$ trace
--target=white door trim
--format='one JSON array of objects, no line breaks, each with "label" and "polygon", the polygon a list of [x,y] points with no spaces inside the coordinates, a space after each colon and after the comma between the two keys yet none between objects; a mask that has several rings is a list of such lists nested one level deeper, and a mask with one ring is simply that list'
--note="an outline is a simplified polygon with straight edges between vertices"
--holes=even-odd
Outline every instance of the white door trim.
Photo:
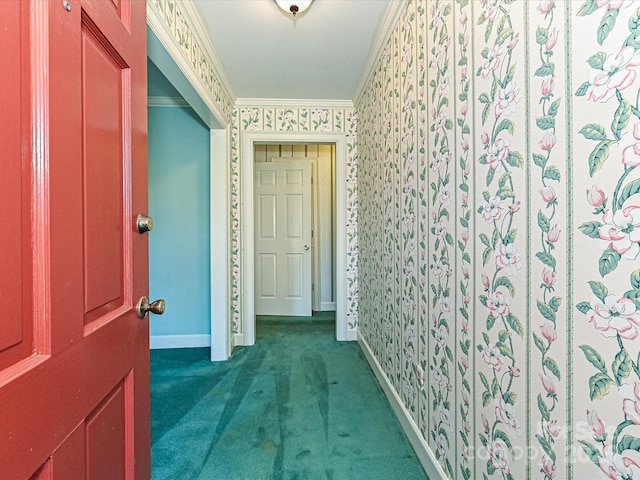
[{"label": "white door trim", "polygon": [[242,272],[241,310],[242,314],[242,340],[244,345],[251,345],[255,344],[254,273],[254,209],[253,205],[254,185],[253,177],[254,151],[254,143],[299,143],[304,144],[311,143],[336,144],[336,269],[336,339],[340,341],[348,340],[346,312],[346,267],[347,263],[346,236],[346,169],[347,165],[346,138],[345,133],[279,132],[243,132],[240,171],[241,190],[242,244],[241,252]]}]

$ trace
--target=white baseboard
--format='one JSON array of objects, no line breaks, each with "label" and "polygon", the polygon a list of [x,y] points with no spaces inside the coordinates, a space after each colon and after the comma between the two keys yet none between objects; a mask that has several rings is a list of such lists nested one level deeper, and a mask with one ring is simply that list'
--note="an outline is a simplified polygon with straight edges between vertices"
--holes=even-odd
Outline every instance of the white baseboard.
[{"label": "white baseboard", "polygon": [[317,311],[336,311],[336,302],[321,302],[320,305],[320,309]]},{"label": "white baseboard", "polygon": [[150,349],[188,348],[203,347],[211,347],[211,336],[208,334],[200,334],[198,335],[166,335],[150,336]]},{"label": "white baseboard", "polygon": [[244,340],[244,334],[239,334],[237,333],[232,335],[231,352],[237,346],[243,346],[245,345]]},{"label": "white baseboard", "polygon": [[348,329],[346,333],[346,341],[354,341],[358,340],[359,335],[357,330],[355,329]]},{"label": "white baseboard", "polygon": [[447,476],[437,461],[434,454],[422,436],[417,426],[374,355],[366,341],[358,330],[357,335],[358,343],[381,386],[383,391],[416,453],[429,479],[437,480],[446,480]]}]

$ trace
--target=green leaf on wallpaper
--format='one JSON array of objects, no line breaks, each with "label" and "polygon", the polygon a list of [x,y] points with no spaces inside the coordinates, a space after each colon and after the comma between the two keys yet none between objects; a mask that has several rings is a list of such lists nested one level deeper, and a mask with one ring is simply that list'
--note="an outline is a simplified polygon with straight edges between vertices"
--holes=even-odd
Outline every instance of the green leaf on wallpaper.
[{"label": "green leaf on wallpaper", "polygon": [[640,269],[633,271],[630,277],[630,282],[632,287],[636,290],[640,290]]},{"label": "green leaf on wallpaper", "polygon": [[618,444],[617,449],[618,453],[622,454],[623,451],[627,450],[631,450],[635,451],[640,452],[640,438],[634,437],[630,435],[624,435]]},{"label": "green leaf on wallpaper", "polygon": [[480,379],[486,390],[488,390],[490,389],[488,380],[485,375],[485,374],[481,372],[479,373]]},{"label": "green leaf on wallpaper", "polygon": [[491,257],[492,251],[493,250],[488,247],[484,250],[482,257],[483,262],[483,266],[486,266]]},{"label": "green leaf on wallpaper", "polygon": [[590,155],[589,160],[589,172],[591,177],[600,169],[608,157],[609,155],[609,147],[612,142],[608,140],[605,140],[598,143],[598,144],[595,148]]},{"label": "green leaf on wallpaper", "polygon": [[499,197],[503,200],[504,200],[508,198],[515,198],[516,196],[515,192],[511,189],[507,187],[503,187],[502,189],[501,187],[497,193]]},{"label": "green leaf on wallpaper", "polygon": [[629,376],[633,368],[633,362],[631,358],[626,349],[622,349],[616,356],[612,364],[611,368],[615,379],[619,386],[621,384],[621,380]]},{"label": "green leaf on wallpaper", "polygon": [[516,63],[512,64],[507,73],[507,74],[502,81],[501,85],[502,85],[504,89],[513,79],[515,75],[516,67]]},{"label": "green leaf on wallpaper", "polygon": [[512,453],[513,451],[513,446],[511,440],[507,434],[503,431],[499,429],[495,428],[493,435],[493,439],[501,439],[509,449]]},{"label": "green leaf on wallpaper", "polygon": [[578,96],[584,96],[588,90],[591,84],[589,83],[591,82],[586,81],[577,89],[575,95]]},{"label": "green leaf on wallpaper", "polygon": [[536,31],[536,41],[538,45],[542,45],[546,44],[548,37],[548,31],[547,29],[542,27],[538,27]]},{"label": "green leaf on wallpaper", "polygon": [[538,214],[538,225],[543,232],[549,232],[550,228],[550,220],[541,212],[543,211],[539,211]]},{"label": "green leaf on wallpaper", "polygon": [[640,49],[640,30],[636,30],[628,36],[622,47],[630,46],[635,50],[636,50]]},{"label": "green leaf on wallpaper", "polygon": [[505,118],[496,126],[494,134],[496,137],[501,131],[506,130],[512,135],[513,135],[514,129],[514,125],[512,121],[506,118]]},{"label": "green leaf on wallpaper", "polygon": [[598,229],[602,226],[601,222],[593,221],[591,222],[587,222],[578,227],[583,233],[591,238],[598,239],[599,237],[599,233]]},{"label": "green leaf on wallpaper", "polygon": [[560,181],[560,177],[561,175],[559,170],[556,166],[552,165],[545,169],[545,170],[543,174],[543,178],[546,178],[557,181]]},{"label": "green leaf on wallpaper", "polygon": [[504,187],[507,182],[511,177],[511,172],[507,171],[501,175],[498,181],[498,185],[500,188]]},{"label": "green leaf on wallpaper", "polygon": [[494,284],[496,288],[500,286],[504,286],[508,290],[511,297],[514,297],[516,293],[515,287],[509,278],[504,276],[501,276],[496,279]]},{"label": "green leaf on wallpaper", "polygon": [[534,73],[535,76],[542,77],[553,75],[555,71],[555,64],[551,62],[544,62],[544,63],[540,65],[536,71]]},{"label": "green leaf on wallpaper", "polygon": [[492,168],[491,168],[487,171],[486,180],[486,185],[489,187],[492,182],[494,178],[495,174],[495,170]]},{"label": "green leaf on wallpaper", "polygon": [[603,17],[597,31],[597,39],[599,44],[602,45],[604,41],[612,31],[615,25],[619,10],[615,9],[609,9]]},{"label": "green leaf on wallpaper", "polygon": [[592,140],[596,140],[600,141],[602,140],[606,140],[607,138],[605,127],[600,124],[591,123],[584,126],[579,132],[581,134],[587,139]]},{"label": "green leaf on wallpaper", "polygon": [[620,140],[621,133],[627,126],[632,113],[630,105],[625,99],[622,99],[619,104],[618,108],[617,108],[612,121],[611,128],[614,135],[617,140]]},{"label": "green leaf on wallpaper", "polygon": [[534,162],[535,165],[539,167],[544,168],[545,165],[547,160],[547,157],[543,155],[537,153],[533,153],[532,155]]},{"label": "green leaf on wallpaper", "polygon": [[555,257],[554,257],[548,253],[543,251],[544,252],[540,252],[536,253],[536,257],[544,264],[552,268],[556,268],[556,261]]},{"label": "green leaf on wallpaper", "polygon": [[490,110],[489,111],[490,104],[487,103],[484,107],[481,115],[482,125],[484,125],[485,124]]},{"label": "green leaf on wallpaper", "polygon": [[490,247],[490,242],[488,237],[485,233],[481,233],[479,236],[480,241],[485,245],[485,246]]},{"label": "green leaf on wallpaper", "polygon": [[488,95],[489,94],[483,93],[478,97],[478,101],[481,103],[490,103],[490,99]]},{"label": "green leaf on wallpaper", "polygon": [[640,27],[640,6],[630,17],[628,23],[628,25],[629,31],[633,33],[633,32],[637,31]]},{"label": "green leaf on wallpaper", "polygon": [[555,462],[556,458],[556,454],[553,448],[546,438],[540,434],[536,434],[536,438],[543,449],[550,458]]},{"label": "green leaf on wallpaper", "polygon": [[587,360],[601,372],[608,377],[607,372],[606,365],[604,361],[598,352],[594,348],[590,346],[585,344],[586,345],[580,345],[579,347],[583,352]]},{"label": "green leaf on wallpaper", "polygon": [[491,402],[493,399],[490,392],[488,391],[484,391],[482,395],[482,401],[483,407],[487,407]]},{"label": "green leaf on wallpaper", "polygon": [[605,52],[599,51],[587,59],[587,62],[592,68],[602,70],[605,62],[607,58],[607,54]]},{"label": "green leaf on wallpaper", "polygon": [[544,342],[537,334],[533,333],[534,342],[539,351],[544,355],[547,351],[547,347],[544,343]]},{"label": "green leaf on wallpaper", "polygon": [[503,238],[503,244],[506,245],[510,244],[515,242],[515,240],[517,237],[517,229],[516,228],[509,230],[509,231]]},{"label": "green leaf on wallpaper", "polygon": [[509,28],[504,28],[499,34],[496,39],[495,43],[501,45],[508,39],[512,36],[514,32],[513,29]]},{"label": "green leaf on wallpaper", "polygon": [[558,380],[561,380],[561,376],[559,367],[555,360],[550,357],[545,357],[543,364]]},{"label": "green leaf on wallpaper", "polygon": [[550,412],[541,394],[538,394],[537,401],[539,410],[542,416],[543,420],[548,421],[550,420]]},{"label": "green leaf on wallpaper", "polygon": [[559,98],[558,98],[551,104],[548,111],[548,115],[554,117],[556,116],[559,109],[559,107],[561,103],[561,99]]},{"label": "green leaf on wallpaper", "polygon": [[592,281],[588,281],[589,285],[593,293],[600,301],[604,303],[606,297],[609,293],[607,288],[602,282]]},{"label": "green leaf on wallpaper", "polygon": [[615,383],[613,381],[609,376],[602,373],[595,373],[589,380],[590,399],[593,400],[599,399],[603,397],[609,393],[611,385]]},{"label": "green leaf on wallpaper", "polygon": [[497,345],[502,355],[510,359],[515,361],[515,358],[509,344],[505,343],[500,343]]},{"label": "green leaf on wallpaper", "polygon": [[584,16],[589,15],[593,13],[598,10],[598,5],[595,0],[586,0],[577,13],[578,16]]},{"label": "green leaf on wallpaper", "polygon": [[538,309],[544,318],[551,321],[555,323],[556,319],[556,315],[554,311],[545,303],[540,301],[541,300],[537,300],[537,305]]},{"label": "green leaf on wallpaper", "polygon": [[616,269],[618,264],[621,258],[621,254],[612,249],[606,249],[603,253],[599,261],[599,271],[602,277],[606,276],[609,273]]},{"label": "green leaf on wallpaper", "polygon": [[492,476],[495,474],[496,468],[492,461],[493,460],[488,460],[486,466],[486,470],[488,474]]},{"label": "green leaf on wallpaper", "polygon": [[552,297],[548,304],[553,310],[556,314],[561,304],[562,300],[560,297]]},{"label": "green leaf on wallpaper", "polygon": [[462,129],[462,134],[470,134],[470,127],[467,125],[465,125]]},{"label": "green leaf on wallpaper", "polygon": [[512,166],[516,168],[522,168],[524,165],[524,160],[520,152],[516,151],[511,151],[508,155],[507,159],[507,163]]},{"label": "green leaf on wallpaper", "polygon": [[622,190],[618,199],[617,206],[620,210],[623,206],[625,201],[633,195],[640,193],[640,179],[636,179],[625,186]]},{"label": "green leaf on wallpaper", "polygon": [[491,330],[495,324],[495,317],[492,316],[494,315],[489,314],[486,321],[486,328],[487,330]]},{"label": "green leaf on wallpaper", "polygon": [[500,232],[497,228],[495,229],[494,229],[491,241],[492,248],[495,250],[497,246],[500,239]]},{"label": "green leaf on wallpaper", "polygon": [[537,117],[536,120],[536,125],[542,130],[548,130],[552,128],[555,128],[556,124],[556,119],[554,118],[550,115],[544,115],[541,117]]},{"label": "green leaf on wallpaper", "polygon": [[462,256],[462,259],[466,262],[470,264],[471,264],[471,259],[469,253],[465,252]]},{"label": "green leaf on wallpaper", "polygon": [[507,322],[512,329],[522,338],[524,335],[524,330],[522,325],[520,321],[513,313],[509,313],[509,314],[506,319]]},{"label": "green leaf on wallpaper", "polygon": [[583,450],[594,464],[599,467],[600,465],[599,458],[600,460],[600,453],[598,449],[594,447],[591,443],[584,441],[578,440]]},{"label": "green leaf on wallpaper", "polygon": [[487,25],[485,32],[485,43],[488,43],[490,37],[492,32],[493,26],[493,22],[488,22]]},{"label": "green leaf on wallpaper", "polygon": [[590,302],[581,302],[577,304],[576,307],[581,313],[586,314],[591,310],[591,305],[588,303]]}]

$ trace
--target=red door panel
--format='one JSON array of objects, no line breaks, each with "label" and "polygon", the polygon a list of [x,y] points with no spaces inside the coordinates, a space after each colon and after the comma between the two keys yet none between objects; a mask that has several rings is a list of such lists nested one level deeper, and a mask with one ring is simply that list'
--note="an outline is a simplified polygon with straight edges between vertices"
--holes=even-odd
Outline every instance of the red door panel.
[{"label": "red door panel", "polygon": [[149,479],[149,404],[148,319],[140,320],[134,308],[139,297],[148,294],[148,239],[135,231],[135,216],[147,210],[146,26],[144,1],[49,1],[3,0],[0,4],[0,42],[13,48],[0,49],[0,152],[0,217],[5,222],[0,232],[0,301],[4,307],[0,315],[0,479],[15,479]]}]

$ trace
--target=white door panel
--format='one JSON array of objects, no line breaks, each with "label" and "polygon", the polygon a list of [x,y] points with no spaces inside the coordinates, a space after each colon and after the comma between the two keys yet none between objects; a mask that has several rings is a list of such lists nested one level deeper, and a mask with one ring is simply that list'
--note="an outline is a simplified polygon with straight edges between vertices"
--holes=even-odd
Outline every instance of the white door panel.
[{"label": "white door panel", "polygon": [[256,215],[255,238],[255,314],[260,315],[284,315],[311,316],[311,281],[312,253],[310,248],[312,216],[311,199],[311,184],[312,164],[307,161],[290,161],[292,162],[260,163],[255,164],[255,205]]}]

